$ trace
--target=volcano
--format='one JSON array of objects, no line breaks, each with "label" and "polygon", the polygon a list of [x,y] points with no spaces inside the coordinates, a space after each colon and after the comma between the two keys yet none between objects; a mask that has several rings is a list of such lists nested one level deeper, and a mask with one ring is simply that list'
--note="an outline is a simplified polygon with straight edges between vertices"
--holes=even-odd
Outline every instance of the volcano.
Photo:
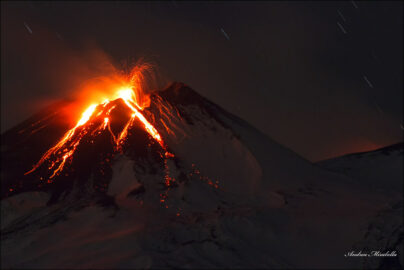
[{"label": "volcano", "polygon": [[[388,175],[390,184],[381,193],[379,185],[367,185],[367,176],[357,170],[352,174],[339,169],[340,160],[313,164],[272,140],[240,118],[227,112],[184,84],[175,82],[162,90],[151,93],[145,106],[140,106],[136,96],[124,91],[114,98],[88,107],[73,127],[63,122],[63,112],[68,106],[68,102],[62,101],[47,108],[2,135],[1,142],[2,165],[1,178],[1,256],[2,268],[88,268],[103,269],[133,268],[269,268],[280,269],[303,268],[354,268],[403,267],[403,261],[397,257],[345,257],[351,251],[395,251],[402,255],[403,228],[400,219],[402,212],[402,192],[396,188],[402,180],[398,176],[401,169],[398,161],[402,160],[402,144],[391,158],[395,162]],[[372,167],[374,155],[365,155],[361,168]],[[354,164],[344,157],[343,165]],[[384,181],[381,175],[371,183]]]}]

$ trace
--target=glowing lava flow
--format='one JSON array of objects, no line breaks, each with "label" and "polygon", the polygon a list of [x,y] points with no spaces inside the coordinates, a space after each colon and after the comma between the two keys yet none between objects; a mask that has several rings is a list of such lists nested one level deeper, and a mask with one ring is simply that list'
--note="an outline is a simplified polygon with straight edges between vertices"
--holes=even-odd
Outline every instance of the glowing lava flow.
[{"label": "glowing lava flow", "polygon": [[[90,118],[97,106],[93,104],[82,114],[82,116],[74,128],[70,129],[60,141],[56,145],[51,148],[45,153],[37,164],[35,164],[33,168],[29,171],[25,173],[25,175],[29,174],[35,170],[46,160],[53,154],[55,154],[62,149],[62,147],[66,146],[75,133],[77,128],[85,124]],[[50,178],[54,177],[56,173],[63,169],[66,159],[72,155],[79,143],[79,140],[73,144],[69,144],[72,146],[72,149],[63,155],[63,161],[59,165]],[[48,169],[52,169],[55,164],[54,161]],[[64,149],[67,151],[67,148]]]},{"label": "glowing lava flow", "polygon": [[[117,150],[121,149],[124,140],[128,134],[128,130],[131,126],[136,118],[140,120],[148,134],[165,150],[165,157],[173,157],[173,154],[167,152],[163,141],[159,133],[149,121],[142,115],[142,107],[136,102],[138,98],[135,93],[136,90],[129,87],[124,87],[116,92],[114,96],[114,100],[118,99],[122,99],[127,107],[132,111],[131,117],[130,118],[118,136],[113,133],[110,126],[111,121],[109,117],[110,113],[116,106],[116,104],[107,110],[108,106],[106,106],[112,102],[108,99],[99,104],[93,104],[85,110],[81,117],[75,126],[66,133],[62,139],[45,153],[39,161],[35,164],[31,170],[25,173],[25,175],[33,172],[47,160],[51,161],[51,158],[55,158],[47,169],[54,171],[48,179],[51,179],[60,173],[63,169],[67,161],[71,159],[82,138],[87,134],[92,124],[88,124],[89,120],[102,116],[103,120],[100,126],[91,133],[93,135],[95,131],[109,130],[116,145]],[[95,112],[99,110],[99,112],[94,116]]]},{"label": "glowing lava flow", "polygon": [[152,137],[157,141],[158,141],[161,146],[164,147],[164,145],[160,135],[157,131],[145,118],[140,112],[138,108],[137,110],[131,103],[131,102],[137,106],[134,102],[131,96],[129,96],[128,95],[128,90],[130,95],[131,89],[127,89],[123,91],[120,91],[122,95],[121,98],[124,100],[125,104],[135,113],[131,116],[134,117],[138,117],[139,120],[143,123],[145,128]]}]

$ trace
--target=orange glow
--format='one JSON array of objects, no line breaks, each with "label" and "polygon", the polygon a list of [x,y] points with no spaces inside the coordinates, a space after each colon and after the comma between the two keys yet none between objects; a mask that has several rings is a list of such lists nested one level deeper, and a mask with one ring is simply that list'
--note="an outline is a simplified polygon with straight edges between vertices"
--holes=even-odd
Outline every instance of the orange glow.
[{"label": "orange glow", "polygon": [[85,124],[90,118],[94,111],[97,106],[98,105],[92,104],[82,115],[81,119],[78,122],[75,128],[77,128],[77,127]]},{"label": "orange glow", "polygon": [[[49,179],[53,178],[61,172],[65,166],[67,162],[71,162],[72,157],[82,138],[89,132],[92,125],[91,120],[103,117],[103,123],[90,133],[93,137],[96,131],[99,133],[107,128],[111,135],[118,151],[122,149],[122,145],[126,138],[129,130],[136,118],[141,121],[146,131],[162,148],[165,152],[165,158],[174,157],[174,155],[168,152],[160,134],[155,128],[144,116],[142,110],[150,105],[150,97],[144,92],[142,87],[144,76],[143,72],[149,69],[149,65],[143,64],[134,68],[128,79],[123,76],[118,79],[114,78],[105,83],[104,88],[109,87],[113,87],[113,89],[98,92],[94,90],[90,95],[88,91],[92,87],[87,87],[84,91],[92,102],[82,114],[76,125],[65,134],[61,140],[47,151],[26,175],[34,171],[46,161],[50,162],[49,170],[54,169]],[[109,116],[111,112],[117,105],[107,106],[116,99],[122,99],[124,103],[132,112],[131,117],[117,137],[110,128],[111,119]]]},{"label": "orange glow", "polygon": [[116,145],[119,147],[122,143],[123,141],[126,137],[128,132],[128,128],[132,125],[134,118],[133,114],[131,118],[129,121],[128,121],[124,128],[121,132],[118,138],[117,140],[116,138]]},{"label": "orange glow", "polygon": [[102,129],[105,129],[109,121],[109,118],[107,117],[104,118],[104,123]]},{"label": "orange glow", "polygon": [[132,100],[133,94],[133,93],[132,89],[128,88],[122,88],[124,89],[120,89],[117,93],[117,98],[121,98],[125,100]]}]

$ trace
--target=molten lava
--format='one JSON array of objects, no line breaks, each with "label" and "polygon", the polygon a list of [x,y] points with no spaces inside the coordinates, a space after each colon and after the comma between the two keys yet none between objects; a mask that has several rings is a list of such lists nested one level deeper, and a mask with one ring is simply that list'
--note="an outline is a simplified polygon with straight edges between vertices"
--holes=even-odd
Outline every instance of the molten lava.
[{"label": "molten lava", "polygon": [[[76,125],[66,133],[58,143],[49,149],[33,167],[30,171],[26,172],[25,175],[31,173],[47,161],[50,163],[48,169],[52,171],[48,181],[60,173],[63,169],[66,163],[71,160],[75,151],[80,143],[82,138],[87,134],[90,129],[90,121],[99,117],[103,117],[103,121],[101,121],[101,125],[91,133],[93,136],[96,131],[100,132],[107,129],[111,134],[117,150],[121,149],[122,145],[128,134],[128,131],[137,118],[143,125],[145,130],[162,148],[165,152],[165,158],[174,156],[167,151],[161,136],[151,123],[145,118],[142,112],[145,107],[149,106],[150,102],[148,95],[144,93],[142,86],[143,72],[148,66],[141,65],[135,67],[129,77],[129,80],[123,80],[122,86],[115,90],[110,97],[104,98],[102,102],[90,105],[82,114]],[[110,124],[111,124],[110,113],[117,106],[110,103],[120,99],[130,109],[131,115],[121,132],[117,136],[112,132]]]}]

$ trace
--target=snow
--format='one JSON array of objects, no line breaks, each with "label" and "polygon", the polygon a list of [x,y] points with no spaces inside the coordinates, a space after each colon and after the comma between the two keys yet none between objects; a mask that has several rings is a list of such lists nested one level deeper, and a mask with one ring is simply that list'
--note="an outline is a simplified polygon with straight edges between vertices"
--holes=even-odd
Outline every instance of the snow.
[{"label": "snow", "polygon": [[392,196],[398,197],[402,196],[403,184],[403,150],[402,143],[386,149],[353,155],[348,155],[338,158],[319,162],[318,165],[331,171],[340,172],[353,178],[357,182],[362,185],[377,191],[379,193],[383,193]]},{"label": "snow", "polygon": [[[165,170],[163,164],[153,163],[145,157],[134,159],[125,154],[115,157],[112,168],[112,177],[106,195],[113,197],[116,205],[103,207],[91,201],[66,200],[51,206],[46,206],[47,197],[43,194],[36,204],[21,206],[23,195],[31,203],[34,194],[27,193],[2,200],[2,214],[7,213],[6,223],[2,223],[1,260],[4,268],[134,268],[303,268],[318,269],[331,268],[346,269],[361,268],[364,264],[373,269],[382,263],[379,259],[366,260],[344,257],[345,253],[360,247],[399,249],[399,245],[394,245],[402,232],[402,222],[399,218],[403,208],[397,207],[397,199],[403,194],[396,190],[402,183],[402,164],[402,151],[386,156],[376,152],[361,157],[353,156],[312,164],[269,138],[243,121],[210,104],[172,104],[165,102],[163,107],[178,116],[168,118],[163,115],[156,115],[155,124],[176,158],[167,162],[170,175],[176,179],[176,186],[164,191],[163,186]],[[215,188],[207,183],[206,178],[219,181],[219,188]],[[166,191],[167,199],[160,203],[160,195]],[[382,187],[395,192],[381,192]],[[132,194],[141,187],[144,191]],[[382,176],[389,178],[381,183]],[[347,172],[340,168],[350,168]]]},{"label": "snow", "polygon": [[25,192],[27,193],[22,193],[12,197],[0,201],[1,215],[1,228],[2,230],[8,226],[14,221],[26,215],[46,206],[47,201],[48,201],[50,196],[46,193],[42,192]]},{"label": "snow", "polygon": [[108,187],[107,195],[114,196],[118,199],[124,198],[132,191],[137,188],[141,185],[137,180],[133,170],[134,165],[134,161],[125,156],[119,156],[113,166],[113,170],[114,174],[113,173],[112,179]]}]

